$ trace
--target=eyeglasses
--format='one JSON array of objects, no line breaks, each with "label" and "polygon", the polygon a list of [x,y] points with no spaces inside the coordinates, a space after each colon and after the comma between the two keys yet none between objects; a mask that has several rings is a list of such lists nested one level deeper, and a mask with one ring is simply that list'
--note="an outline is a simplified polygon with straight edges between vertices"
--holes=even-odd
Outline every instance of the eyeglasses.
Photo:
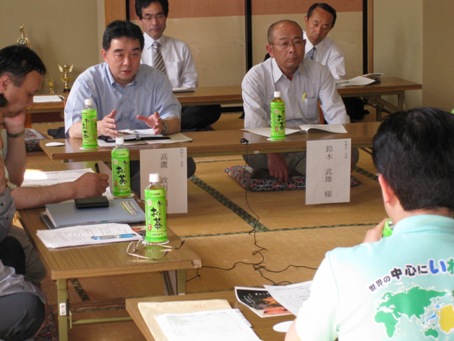
[{"label": "eyeglasses", "polygon": [[292,41],[283,41],[279,43],[272,43],[270,44],[276,46],[279,48],[283,50],[287,50],[288,49],[292,46],[295,48],[303,47],[305,44],[305,40],[303,39],[295,39]]},{"label": "eyeglasses", "polygon": [[159,21],[165,18],[165,14],[163,13],[159,13],[155,15],[153,15],[147,14],[142,17],[142,20],[148,21],[152,21],[154,19],[158,21]]},{"label": "eyeglasses", "polygon": [[142,260],[159,260],[165,257],[165,255],[173,250],[177,250],[181,248],[184,243],[183,239],[178,246],[174,246],[165,244],[157,244],[149,243],[144,240],[140,240],[138,241],[134,241],[128,244],[126,251],[127,255],[135,257]]}]

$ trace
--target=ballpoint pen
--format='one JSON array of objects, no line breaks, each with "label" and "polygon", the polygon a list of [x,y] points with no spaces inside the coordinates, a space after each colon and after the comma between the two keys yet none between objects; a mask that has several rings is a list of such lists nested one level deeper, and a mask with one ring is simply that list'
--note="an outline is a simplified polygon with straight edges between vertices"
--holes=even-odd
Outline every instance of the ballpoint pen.
[{"label": "ballpoint pen", "polygon": [[94,236],[90,237],[94,240],[100,240],[115,239],[119,239],[136,237],[138,235],[131,233],[126,233],[124,234],[110,235]]}]

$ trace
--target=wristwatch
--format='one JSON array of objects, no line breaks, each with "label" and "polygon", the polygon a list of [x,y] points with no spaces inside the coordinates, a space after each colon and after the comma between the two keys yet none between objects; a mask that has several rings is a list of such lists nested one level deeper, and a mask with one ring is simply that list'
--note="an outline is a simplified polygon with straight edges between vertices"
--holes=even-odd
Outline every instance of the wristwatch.
[{"label": "wristwatch", "polygon": [[7,132],[6,135],[7,133],[7,137],[13,138],[17,138],[24,135],[25,134],[25,130],[22,131],[17,133],[11,133]]},{"label": "wristwatch", "polygon": [[161,133],[162,134],[164,135],[167,134],[168,130],[168,126],[166,122],[166,121],[163,120],[162,123],[163,127]]}]

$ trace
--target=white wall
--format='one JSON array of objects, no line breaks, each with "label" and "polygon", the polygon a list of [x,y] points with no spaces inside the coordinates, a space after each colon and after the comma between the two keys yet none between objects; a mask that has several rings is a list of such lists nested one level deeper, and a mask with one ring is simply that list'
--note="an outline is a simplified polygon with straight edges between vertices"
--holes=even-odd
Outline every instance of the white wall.
[{"label": "white wall", "polygon": [[[374,13],[374,72],[382,72],[386,75],[395,76],[423,84],[423,0],[376,0],[373,7]],[[422,91],[406,91],[406,109],[423,105],[423,98]],[[435,1],[429,0],[431,3]]]}]

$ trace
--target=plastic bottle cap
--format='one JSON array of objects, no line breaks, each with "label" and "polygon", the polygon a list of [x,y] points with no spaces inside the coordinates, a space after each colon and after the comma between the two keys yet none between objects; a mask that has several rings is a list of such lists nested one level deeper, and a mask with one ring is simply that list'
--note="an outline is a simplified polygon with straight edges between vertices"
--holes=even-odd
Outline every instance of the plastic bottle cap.
[{"label": "plastic bottle cap", "polygon": [[160,180],[159,173],[150,173],[149,176],[149,182],[151,183],[160,182]]},{"label": "plastic bottle cap", "polygon": [[117,145],[123,145],[124,143],[124,137],[122,136],[117,136],[115,139],[116,146]]},{"label": "plastic bottle cap", "polygon": [[85,106],[89,106],[93,105],[93,101],[90,97],[90,99],[85,99],[84,102]]},{"label": "plastic bottle cap", "polygon": [[279,91],[274,91],[274,97],[276,98],[280,98],[281,96],[281,92]]}]

